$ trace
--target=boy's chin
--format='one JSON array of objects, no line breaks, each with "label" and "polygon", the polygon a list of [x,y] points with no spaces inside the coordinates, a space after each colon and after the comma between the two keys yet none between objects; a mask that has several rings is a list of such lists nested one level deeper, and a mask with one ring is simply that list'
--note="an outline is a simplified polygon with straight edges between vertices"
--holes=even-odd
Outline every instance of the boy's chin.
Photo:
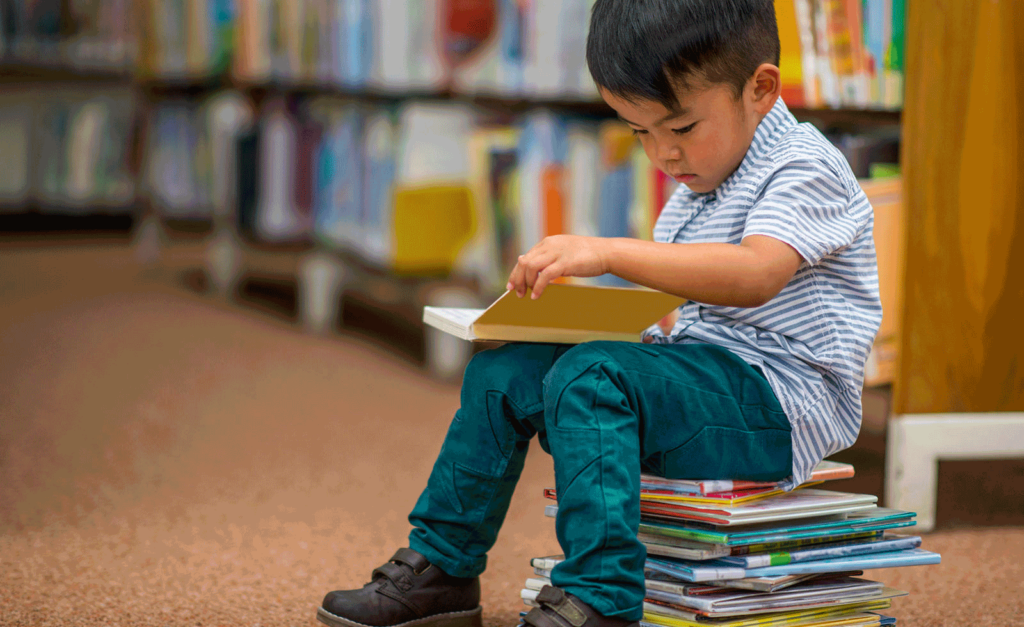
[{"label": "boy's chin", "polygon": [[720,186],[724,179],[720,180],[710,180],[706,177],[694,175],[689,175],[681,177],[674,177],[670,173],[662,171],[667,175],[677,181],[680,185],[684,186],[694,193],[702,194],[712,192]]},{"label": "boy's chin", "polygon": [[711,185],[702,181],[693,181],[688,183],[681,183],[684,185],[693,193],[702,194],[714,191],[719,185]]}]

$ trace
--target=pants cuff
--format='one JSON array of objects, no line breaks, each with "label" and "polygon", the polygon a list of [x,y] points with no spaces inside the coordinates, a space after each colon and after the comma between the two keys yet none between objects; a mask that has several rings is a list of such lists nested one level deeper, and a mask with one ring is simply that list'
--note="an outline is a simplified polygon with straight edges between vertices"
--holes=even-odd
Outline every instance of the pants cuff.
[{"label": "pants cuff", "polygon": [[487,559],[485,555],[468,563],[452,559],[440,553],[411,534],[409,538],[409,544],[411,549],[420,553],[431,563],[441,568],[444,572],[453,577],[468,578],[477,577],[485,571]]},{"label": "pants cuff", "polygon": [[620,610],[615,610],[611,603],[606,597],[595,595],[593,589],[589,588],[584,588],[566,587],[564,590],[583,601],[603,616],[608,617],[613,617],[631,621],[640,621],[643,617],[643,604],[626,609]]}]

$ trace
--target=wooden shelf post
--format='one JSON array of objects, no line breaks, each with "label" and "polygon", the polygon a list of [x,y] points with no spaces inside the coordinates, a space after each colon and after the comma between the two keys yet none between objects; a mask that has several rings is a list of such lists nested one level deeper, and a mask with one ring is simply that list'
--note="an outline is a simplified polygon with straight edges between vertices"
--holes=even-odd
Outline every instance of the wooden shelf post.
[{"label": "wooden shelf post", "polygon": [[1024,456],[1024,188],[1024,79],[1024,3],[1013,0],[936,0],[930,3],[908,2],[906,86],[902,146],[907,235],[899,359],[894,387],[895,398],[886,475],[888,505],[902,509],[919,508],[919,526],[929,528],[934,522],[937,462],[942,459]]}]

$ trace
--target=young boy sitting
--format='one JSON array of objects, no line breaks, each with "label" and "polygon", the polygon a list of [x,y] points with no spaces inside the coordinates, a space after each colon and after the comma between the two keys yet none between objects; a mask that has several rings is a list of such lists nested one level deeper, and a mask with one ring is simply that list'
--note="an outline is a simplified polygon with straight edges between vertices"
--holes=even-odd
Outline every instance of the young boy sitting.
[{"label": "young boy sitting", "polygon": [[534,627],[619,627],[636,624],[643,614],[645,547],[637,540],[641,471],[668,477],[785,480],[789,489],[805,481],[817,461],[854,443],[860,427],[863,368],[880,320],[872,210],[843,156],[812,126],[797,123],[780,98],[779,42],[772,0],[598,0],[594,6],[587,45],[587,63],[603,98],[636,133],[652,163],[681,183],[656,222],[654,242],[561,235],[546,238],[518,259],[507,289],[539,298],[550,281],[561,276],[589,277],[607,273],[688,299],[669,333],[652,326],[641,343],[593,342],[575,346],[515,343],[475,355],[465,372],[460,403],[425,489],[410,515],[409,548],[401,548],[361,590],[329,592],[317,615],[332,626],[480,627],[479,577],[504,519],[533,435],[553,458],[559,506],[555,532],[565,556],[524,621]]}]

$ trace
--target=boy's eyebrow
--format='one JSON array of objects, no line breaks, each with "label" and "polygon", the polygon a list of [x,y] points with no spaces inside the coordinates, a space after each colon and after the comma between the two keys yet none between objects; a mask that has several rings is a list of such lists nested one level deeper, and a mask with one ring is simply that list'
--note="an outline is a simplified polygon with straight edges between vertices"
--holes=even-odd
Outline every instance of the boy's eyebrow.
[{"label": "boy's eyebrow", "polygon": [[[669,112],[668,114],[655,122],[655,126],[660,125],[670,120],[685,116],[689,111],[686,107],[678,110]],[[618,118],[622,121],[637,126],[642,126],[625,118],[620,114],[618,114]]]}]

